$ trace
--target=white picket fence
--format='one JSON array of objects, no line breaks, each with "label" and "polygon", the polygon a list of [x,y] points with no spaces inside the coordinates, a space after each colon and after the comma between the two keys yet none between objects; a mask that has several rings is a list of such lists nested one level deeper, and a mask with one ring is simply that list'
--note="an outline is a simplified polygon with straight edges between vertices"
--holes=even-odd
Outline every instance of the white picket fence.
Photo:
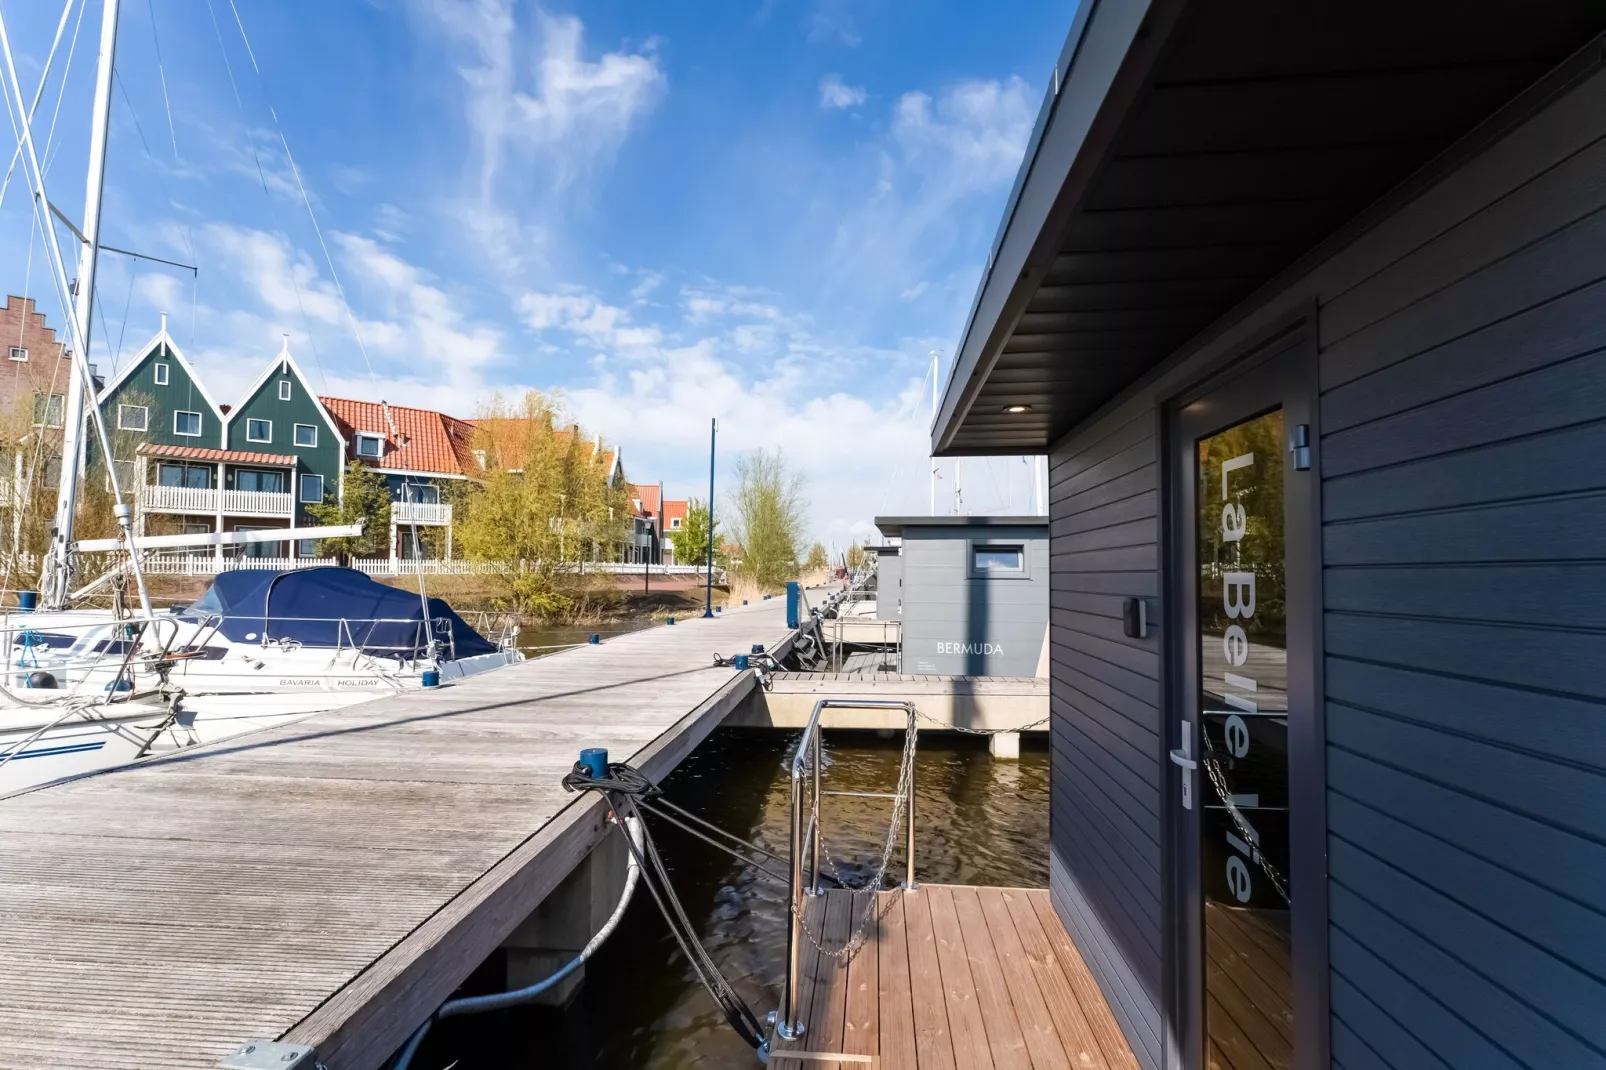
[{"label": "white picket fence", "polygon": [[[227,556],[220,559],[209,551],[168,551],[141,554],[142,571],[148,575],[206,577],[225,571],[248,569],[287,570],[340,564],[336,558]],[[371,576],[444,575],[491,575],[523,571],[532,566],[522,562],[499,562],[450,559],[355,558],[349,561],[349,566]],[[652,565],[605,562],[577,562],[567,564],[567,569],[584,574],[601,573],[639,577],[646,573],[653,577],[694,576],[700,579],[706,577],[706,570],[700,565]],[[96,573],[111,565],[95,554],[95,561],[86,561],[85,575]],[[716,569],[714,579],[718,583],[726,582],[723,570]]]}]

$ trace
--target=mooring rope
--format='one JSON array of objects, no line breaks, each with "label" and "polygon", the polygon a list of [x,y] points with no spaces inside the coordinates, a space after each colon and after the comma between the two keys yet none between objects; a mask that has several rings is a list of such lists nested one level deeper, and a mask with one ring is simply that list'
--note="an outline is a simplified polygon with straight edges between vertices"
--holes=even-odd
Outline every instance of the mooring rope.
[{"label": "mooring rope", "polygon": [[[703,985],[738,1035],[758,1052],[767,1052],[766,1026],[730,984],[701,943],[672,886],[652,838],[643,821],[642,845],[630,844],[632,857],[647,875],[646,884],[677,943]],[[661,789],[640,771],[625,763],[609,763],[605,777],[593,777],[585,765],[577,762],[575,769],[562,780],[566,791],[599,791],[615,813],[642,821],[640,803],[662,796]]]}]

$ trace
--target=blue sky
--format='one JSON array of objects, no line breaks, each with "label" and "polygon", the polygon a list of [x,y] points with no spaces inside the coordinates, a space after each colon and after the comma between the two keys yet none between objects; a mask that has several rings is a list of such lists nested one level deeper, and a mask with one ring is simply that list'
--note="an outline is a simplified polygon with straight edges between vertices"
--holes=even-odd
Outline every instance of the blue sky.
[{"label": "blue sky", "polygon": [[[755,446],[782,446],[807,479],[815,535],[840,542],[867,534],[873,514],[927,511],[930,351],[951,356],[1074,6],[1066,3],[893,3],[834,0],[536,5],[505,0],[235,1],[250,42],[249,54],[228,1],[178,0],[123,0],[103,241],[199,265],[200,277],[104,256],[93,358],[104,369],[130,357],[168,311],[171,332],[222,400],[235,398],[279,348],[282,333],[321,391],[475,414],[494,391],[556,390],[586,428],[622,445],[629,476],[664,483],[672,497],[706,493],[708,418],[720,417],[722,461]],[[79,217],[99,2],[89,1],[57,121],[47,183],[53,202]],[[0,286],[33,295],[59,325],[26,192],[16,180],[0,209]],[[952,511],[957,474],[966,512],[1028,511],[1027,467],[1018,459],[942,463],[938,511]],[[33,93],[61,11],[57,0],[2,0],[25,91]],[[34,131],[47,137],[68,42],[64,41]],[[315,233],[278,134],[282,126],[323,233]]]}]

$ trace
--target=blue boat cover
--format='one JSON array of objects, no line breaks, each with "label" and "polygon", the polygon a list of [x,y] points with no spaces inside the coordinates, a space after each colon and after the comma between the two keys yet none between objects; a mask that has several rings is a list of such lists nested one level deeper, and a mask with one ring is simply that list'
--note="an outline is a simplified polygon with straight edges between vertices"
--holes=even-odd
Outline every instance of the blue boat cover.
[{"label": "blue boat cover", "polygon": [[358,570],[335,567],[320,567],[289,571],[246,569],[219,573],[208,591],[185,612],[186,618],[222,617],[221,632],[231,641],[293,640],[312,647],[356,646],[373,655],[410,658],[427,655],[431,636],[439,642],[442,659],[461,658],[495,652],[498,648],[463,621],[443,599],[429,598],[429,624],[425,625],[423,605],[417,595],[378,582]]}]

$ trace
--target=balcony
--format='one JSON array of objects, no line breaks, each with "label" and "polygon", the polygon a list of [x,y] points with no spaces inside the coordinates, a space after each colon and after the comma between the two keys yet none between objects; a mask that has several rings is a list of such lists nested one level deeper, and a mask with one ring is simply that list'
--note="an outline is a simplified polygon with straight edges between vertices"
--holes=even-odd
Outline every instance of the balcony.
[{"label": "balcony", "polygon": [[450,525],[452,521],[452,506],[448,504],[405,502],[393,502],[391,508],[392,522],[398,525]]},{"label": "balcony", "polygon": [[294,511],[293,496],[287,492],[268,492],[154,485],[140,487],[139,507],[146,513],[167,513],[217,515],[221,511],[222,515],[279,518],[292,518]]}]

